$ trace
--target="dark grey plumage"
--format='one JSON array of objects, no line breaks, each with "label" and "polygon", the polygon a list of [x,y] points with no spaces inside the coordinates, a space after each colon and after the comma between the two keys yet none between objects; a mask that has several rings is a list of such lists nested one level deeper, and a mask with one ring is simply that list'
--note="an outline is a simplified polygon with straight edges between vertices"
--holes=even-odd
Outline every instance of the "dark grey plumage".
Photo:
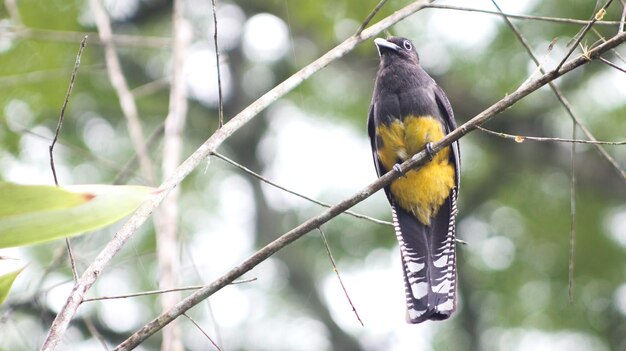
[{"label": "dark grey plumage", "polygon": [[[418,323],[428,320],[446,320],[456,308],[456,269],[455,232],[456,204],[460,174],[460,156],[458,142],[452,144],[448,159],[444,161],[454,166],[454,184],[446,197],[427,223],[421,222],[415,212],[401,206],[391,187],[387,185],[385,192],[391,205],[395,230],[400,246],[404,275],[407,304],[407,322]],[[389,171],[381,158],[381,150],[385,147],[383,139],[379,133],[380,128],[389,128],[400,123],[401,128],[410,128],[406,118],[424,117],[434,119],[440,124],[444,135],[456,128],[452,108],[444,92],[419,64],[419,57],[411,41],[404,38],[391,37],[385,40],[380,38],[375,40],[381,59],[368,119],[368,131],[377,172],[379,176]],[[402,162],[413,155],[404,155],[398,150],[397,164]]]}]

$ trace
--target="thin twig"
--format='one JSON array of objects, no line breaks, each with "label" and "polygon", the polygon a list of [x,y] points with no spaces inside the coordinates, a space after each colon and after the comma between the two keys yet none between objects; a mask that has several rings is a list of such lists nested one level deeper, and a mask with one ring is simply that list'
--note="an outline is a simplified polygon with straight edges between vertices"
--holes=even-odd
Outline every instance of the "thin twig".
[{"label": "thin twig", "polygon": [[[626,64],[626,60],[617,50],[613,49],[611,50],[610,50],[622,63]],[[606,39],[596,28],[592,28],[592,30],[597,37],[603,42],[607,41],[606,40]]]},{"label": "thin twig", "polygon": [[78,274],[74,257],[70,241],[70,239],[66,237],[65,239],[66,247],[68,254],[68,256],[72,273],[73,280],[75,283],[78,282]]},{"label": "thin twig", "polygon": [[59,185],[55,168],[53,154],[54,147],[57,142],[64,119],[66,109],[70,99],[73,88],[80,64],[82,53],[85,47],[88,36],[84,36],[80,43],[79,49],[76,58],[73,70],[71,76],[67,92],[61,110],[53,140],[52,141],[49,147],[49,154],[51,170],[54,178],[55,185]]},{"label": "thin twig", "polygon": [[[152,295],[163,294],[174,292],[179,292],[183,291],[196,290],[201,289],[207,285],[194,285],[196,286],[178,287],[180,288],[163,289],[147,291],[119,295],[109,296],[104,296],[92,298],[87,298],[82,301],[85,302],[89,302],[105,300],[117,299],[121,299],[146,296]],[[257,277],[253,278],[235,281],[232,282],[231,285],[243,284],[255,281],[257,280]]]},{"label": "thin twig", "polygon": [[105,340],[95,326],[92,321],[90,317],[84,317],[83,320],[87,328],[92,335],[93,336],[98,340],[103,347],[104,350],[109,351],[109,348]]},{"label": "thin twig", "polygon": [[626,73],[626,69],[622,68],[618,66],[612,62],[602,57],[597,58],[602,62],[624,73]]},{"label": "thin twig", "polygon": [[378,4],[376,6],[368,15],[362,23],[354,35],[358,36],[367,26],[376,14],[377,14],[387,1],[388,0],[380,0]]},{"label": "thin twig", "polygon": [[339,273],[336,263],[333,257],[330,249],[329,244],[323,231],[320,226],[318,229],[320,233],[322,238],[330,260],[333,267],[333,271],[335,272],[340,284],[347,299],[356,317],[362,326],[365,326],[359,315],[347,291]]},{"label": "thin twig", "polygon": [[[80,64],[83,50],[85,47],[88,36],[84,36],[80,43],[79,47],[67,92],[61,110],[53,140],[49,146],[49,151],[50,165],[55,184],[57,187],[59,184],[56,172],[53,154],[55,145],[56,145],[61,130],[65,115],[65,113],[73,88]],[[65,239],[67,250],[74,282],[78,282],[78,275],[69,237]]]},{"label": "thin twig", "polygon": [[[90,36],[90,45],[105,45],[105,40],[98,38],[98,32],[86,32],[64,31],[34,28],[19,26],[8,26],[7,29],[12,36],[37,41],[51,42],[52,41],[70,43],[74,43],[86,35]],[[169,38],[148,36],[129,35],[121,34],[115,34],[110,39],[115,45],[131,47],[135,47],[155,49],[161,49],[166,48],[172,44]]]},{"label": "thin twig", "polygon": [[[177,304],[173,309],[166,311],[145,325],[116,347],[116,351],[131,350],[171,321],[216,292],[238,277],[249,271],[275,253],[301,237],[337,216],[341,213],[367,198],[403,174],[425,163],[427,159],[426,151],[422,151],[400,165],[399,173],[395,170],[387,173],[355,194],[317,216],[311,218],[276,239],[257,251],[251,256],[204,288],[197,291]],[[589,62],[587,58],[577,57],[564,65],[558,72],[552,71],[508,95],[447,135],[432,145],[432,151],[436,153],[468,133],[536,90],[557,78]],[[626,32],[614,37],[605,43],[591,50],[588,56],[593,60],[603,53],[626,41]],[[388,27],[380,24],[385,23],[386,19],[367,29],[362,33],[364,37],[370,37]],[[137,212],[142,212],[143,205]],[[418,4],[413,2],[409,7]]]},{"label": "thin twig", "polygon": [[[57,79],[60,77],[64,77],[70,74],[72,69],[60,68],[58,69],[40,70],[17,74],[7,75],[0,77],[0,86],[6,89],[12,86],[35,84],[43,81]],[[90,64],[92,65],[81,64],[81,70],[82,74],[97,72],[104,69],[104,66],[99,64]]]},{"label": "thin twig", "polygon": [[[571,148],[571,173],[570,196],[571,217],[570,234],[569,263],[568,272],[568,294],[570,303],[573,303],[573,282],[574,260],[575,218],[575,147],[576,143],[572,141]],[[535,63],[540,69],[543,74],[544,71],[537,58],[529,44],[522,34],[503,13],[495,0],[491,1],[501,14],[509,26],[523,45]],[[569,103],[557,87],[551,81],[550,86],[560,101],[566,109],[572,118],[573,124],[572,140],[576,140],[576,129],[577,125],[581,125],[582,130],[586,130],[580,123],[577,117],[573,112]],[[595,140],[588,131],[586,131],[587,136]],[[598,144],[595,144],[598,149],[604,151]],[[558,68],[553,72],[558,72]],[[588,59],[585,55],[583,58]],[[519,139],[515,138],[516,142]]]},{"label": "thin twig", "polygon": [[[571,165],[570,173],[571,171],[570,186],[570,224],[569,247],[568,281],[568,291],[569,303],[573,305],[574,299],[574,250],[576,230],[576,187],[575,164],[576,143],[571,143]],[[576,130],[577,126],[574,120],[572,123],[572,139],[576,139]]]},{"label": "thin twig", "polygon": [[[582,122],[574,112],[569,102],[559,88],[553,82],[549,82],[548,85],[553,91],[559,101],[563,106],[567,112],[585,134],[587,138],[593,141],[598,141],[589,130]],[[541,65],[530,44],[522,34],[510,20],[504,14],[496,2],[492,0],[492,2],[511,29],[524,47],[531,58],[537,66]],[[609,163],[618,173],[622,179],[626,182],[626,173],[609,153],[599,144],[593,144],[596,149]],[[576,59],[583,59],[590,60],[592,56],[582,56]],[[546,74],[546,71],[542,68],[539,69],[542,74]],[[588,52],[598,52],[594,49]],[[554,70],[555,74],[558,70]],[[599,58],[600,54],[596,57]]]},{"label": "thin twig", "polygon": [[131,92],[135,98],[145,97],[166,89],[169,85],[169,81],[167,77],[164,77],[157,79],[142,85],[136,87],[131,90]]},{"label": "thin twig", "polygon": [[626,145],[626,140],[613,142],[614,141],[600,141],[594,140],[572,139],[553,137],[539,137],[509,134],[501,132],[497,132],[480,126],[478,129],[489,134],[497,136],[506,139],[510,139],[518,143],[521,143],[527,140],[543,142],[559,142],[568,143],[591,144],[614,145]]},{"label": "thin twig", "polygon": [[611,4],[613,0],[608,0],[602,8],[596,12],[592,19],[590,20],[577,37],[567,53],[555,69],[557,72],[563,65],[576,48],[586,34],[597,21],[601,20],[606,12],[606,8]]},{"label": "thin twig", "polygon": [[[169,193],[228,138],[236,131],[254,118],[272,103],[294,89],[324,67],[351,51],[360,43],[369,39],[424,7],[429,0],[413,2],[364,30],[359,37],[352,36],[266,93],[230,120],[210,137],[177,168],[176,172],[162,183],[158,192],[140,206],[102,250],[85,271],[72,291],[50,327],[41,349],[46,351],[55,349],[61,340],[87,291],[91,288],[102,272],[138,229],[147,220],[154,210]],[[158,330],[170,320],[180,315],[174,312],[189,308],[219,289],[221,285],[233,280],[254,266],[255,261],[261,261],[302,235],[304,230],[309,231],[368,197],[397,177],[392,174],[382,177],[362,192],[324,212],[322,216],[315,217],[302,226],[256,253],[253,260],[235,268],[205,289],[200,290],[178,304],[175,310],[168,312],[166,316],[160,316],[157,322],[164,322],[156,327],[154,321],[145,326],[117,348],[122,349],[130,349]],[[475,118],[471,124],[462,126],[445,137],[440,144],[434,146],[447,145],[475,128],[475,125],[482,123],[540,87],[570,71],[589,62],[587,59],[577,58],[568,63],[558,72],[552,72],[539,78],[536,85],[530,85],[511,94]],[[626,41],[626,35],[620,34],[590,51],[591,60]],[[408,165],[415,167],[418,162],[409,161]],[[419,153],[419,159],[425,159],[425,153]]]},{"label": "thin twig", "polygon": [[223,127],[224,122],[223,111],[223,99],[222,86],[220,64],[220,60],[218,42],[218,26],[216,10],[216,0],[211,0],[212,6],[213,17],[214,27],[214,41],[216,61],[217,72],[218,94],[218,117],[219,115],[218,124],[219,128]]},{"label": "thin twig", "polygon": [[[597,141],[597,140],[587,127],[583,124],[580,118],[574,113],[572,108],[569,102],[565,97],[559,88],[554,84],[550,84],[550,86],[553,90],[555,94],[567,111],[571,118],[573,118],[578,126],[588,138],[592,141]],[[606,150],[602,145],[597,143],[593,145],[596,149],[609,163],[617,173],[621,176],[622,180],[626,182],[626,171],[622,169],[618,163]]]},{"label": "thin twig", "polygon": [[[572,24],[585,25],[590,23],[590,20],[584,20],[565,18],[542,16],[523,15],[504,13],[506,17],[514,19],[530,20],[543,21],[567,24]],[[502,13],[494,11],[451,5],[441,4],[428,4],[425,8],[445,9],[462,11],[467,12],[474,12],[500,16]],[[621,23],[617,21],[596,21],[595,25],[617,26]]]},{"label": "thin twig", "polygon": [[[116,169],[117,174],[111,184],[123,184],[132,176],[139,176],[135,174],[137,170],[136,165],[138,158],[135,152],[132,157],[123,165],[121,169]],[[146,148],[149,150],[153,150],[157,145],[164,133],[165,123],[161,123],[150,135],[146,143]],[[146,182],[145,178],[140,180]]]},{"label": "thin twig", "polygon": [[92,10],[100,38],[104,44],[105,58],[109,79],[118,97],[121,108],[126,120],[130,138],[134,148],[138,156],[140,167],[144,176],[152,186],[155,182],[154,169],[147,151],[136,102],[129,88],[125,77],[112,39],[113,35],[109,17],[100,0],[90,0],[89,3]]},{"label": "thin twig", "polygon": [[183,315],[191,321],[205,336],[218,351],[221,351],[221,349],[212,339],[193,318],[191,318],[188,314],[184,313]]},{"label": "thin twig", "polygon": [[[551,53],[558,39],[559,38],[553,38],[553,39],[548,46],[548,47],[542,61],[535,66],[537,66],[535,70],[522,85],[526,84],[532,80],[534,78],[535,74],[542,74],[544,73],[543,69],[545,64],[548,60]],[[521,32],[520,35],[521,37]]]},{"label": "thin twig", "polygon": [[[244,166],[223,155],[218,152],[213,152],[212,155],[228,163],[249,174],[263,182],[286,192],[316,204],[327,208],[331,208],[331,205],[312,198],[289,189],[282,186],[266,178]],[[378,219],[351,211],[345,211],[345,214],[347,214],[357,218],[368,220],[375,223],[380,224],[392,226],[393,224],[390,222]]]},{"label": "thin twig", "polygon": [[[223,345],[221,331],[213,309],[211,299],[206,298],[205,303],[207,310],[208,316],[213,325],[213,331],[218,345]],[[198,267],[195,261],[194,256],[191,250],[189,250],[189,245],[185,245],[181,248],[184,250],[187,249],[187,255],[183,256],[189,260],[198,280],[202,280],[202,276]],[[256,277],[249,280],[252,281],[256,280]],[[190,242],[188,241],[183,241],[183,244]]]}]

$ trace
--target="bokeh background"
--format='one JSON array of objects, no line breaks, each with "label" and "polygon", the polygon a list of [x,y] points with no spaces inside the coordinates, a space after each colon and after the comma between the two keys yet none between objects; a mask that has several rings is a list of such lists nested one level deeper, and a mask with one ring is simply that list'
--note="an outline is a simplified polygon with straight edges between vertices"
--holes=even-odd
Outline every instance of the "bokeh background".
[{"label": "bokeh background", "polygon": [[[568,258],[570,235],[570,144],[526,141],[520,144],[477,131],[461,139],[462,171],[458,236],[469,244],[458,247],[459,310],[450,321],[409,325],[404,322],[404,302],[399,253],[392,227],[344,215],[323,226],[351,299],[366,326],[359,325],[338,283],[319,233],[314,231],[243,276],[256,281],[227,287],[190,311],[190,315],[226,350],[626,350],[626,181],[591,145],[576,146],[576,234],[573,303],[568,302]],[[47,154],[82,35],[91,32],[55,154],[60,184],[113,183],[134,153],[116,94],[107,76],[102,45],[97,44],[93,14],[87,1],[7,0],[0,5],[0,179],[22,183],[53,184]],[[233,135],[218,151],[285,187],[329,203],[339,202],[375,179],[365,124],[379,58],[372,41],[367,41],[299,86]],[[378,1],[217,0],[225,115],[226,121],[264,93],[354,33]],[[210,158],[181,184],[180,286],[210,282],[268,242],[320,211],[321,207],[263,183],[219,159]],[[461,124],[521,85],[537,69],[499,15],[428,7],[394,26],[391,33],[414,39],[424,67],[447,92]],[[148,150],[157,165],[162,155],[160,130],[167,114],[171,65],[171,0],[103,0],[115,32],[140,39],[116,45],[124,73],[138,103],[143,132],[154,139]],[[29,263],[0,311],[0,350],[31,350],[39,348],[50,324],[73,286],[64,241],[0,251],[0,255],[23,259],[17,263],[0,261],[2,268]],[[184,142],[184,156],[188,155],[217,129],[217,84],[211,1],[189,0],[183,3],[194,35],[183,65],[190,104]],[[602,63],[593,62],[557,81],[576,113],[599,140],[623,140],[626,136],[626,74]],[[113,347],[161,311],[156,296],[83,303],[60,348],[64,350],[105,350],[94,334]],[[147,222],[116,257],[88,295],[94,297],[159,289],[153,225]],[[550,89],[542,88],[489,122],[487,128],[519,135],[571,137],[573,123]],[[514,19],[548,69],[556,65],[567,50],[567,43],[583,25]],[[587,19],[594,13],[594,1],[502,1],[500,5],[506,13]],[[78,270],[82,273],[121,224],[72,240]],[[357,205],[355,211],[389,221],[390,210],[382,192]],[[181,319],[184,346],[190,350],[211,350],[210,342],[186,319]],[[495,11],[489,0],[435,2]],[[406,5],[409,1],[390,0],[375,18],[374,22]],[[623,170],[626,158],[625,146],[605,146]],[[604,20],[619,20],[623,9],[621,1],[613,1]],[[147,184],[135,165],[123,183]],[[143,343],[140,350],[160,349],[160,333]],[[606,37],[617,34],[617,25],[594,27]],[[582,43],[591,47],[599,38],[592,31]],[[604,57],[626,67],[613,52]],[[552,52],[547,51],[552,38],[559,38]],[[8,11],[16,4],[20,18]],[[616,50],[626,57],[626,47]]]}]

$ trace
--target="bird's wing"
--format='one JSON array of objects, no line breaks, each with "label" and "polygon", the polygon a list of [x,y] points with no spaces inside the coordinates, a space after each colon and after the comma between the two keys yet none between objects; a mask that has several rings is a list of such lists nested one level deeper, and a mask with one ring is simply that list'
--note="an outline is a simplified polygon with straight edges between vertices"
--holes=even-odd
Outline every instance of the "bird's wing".
[{"label": "bird's wing", "polygon": [[[457,127],[452,108],[450,103],[446,95],[442,89],[436,84],[434,89],[435,93],[435,98],[437,103],[439,107],[439,110],[445,122],[447,130],[446,134],[452,131]],[[452,155],[454,160],[455,167],[456,183],[457,193],[459,188],[460,182],[460,171],[461,167],[460,150],[458,141],[452,142]]]},{"label": "bird's wing", "polygon": [[[387,186],[385,191],[392,208],[394,228],[400,247],[407,305],[407,321],[411,323],[419,323],[429,319],[438,320],[449,318],[455,307],[455,286],[456,282],[454,240],[454,228],[448,228],[454,224],[454,220],[450,221],[453,205],[456,201],[456,190],[452,189],[451,196],[444,203],[430,226],[420,223],[414,215],[399,206]],[[376,106],[376,99],[372,103],[369,113],[368,122],[368,131],[376,169],[379,176],[387,172],[377,154],[376,118],[382,118],[387,111],[398,109],[394,99],[386,99],[392,105]]]},{"label": "bird's wing", "polygon": [[[376,127],[374,114],[375,106],[375,101],[372,101],[369,111],[368,116],[367,128],[371,146],[372,154],[378,178],[387,172],[388,172],[382,164],[378,156],[377,150],[377,146]],[[390,203],[392,202],[390,193],[389,186],[385,186],[384,190],[387,197]]]}]

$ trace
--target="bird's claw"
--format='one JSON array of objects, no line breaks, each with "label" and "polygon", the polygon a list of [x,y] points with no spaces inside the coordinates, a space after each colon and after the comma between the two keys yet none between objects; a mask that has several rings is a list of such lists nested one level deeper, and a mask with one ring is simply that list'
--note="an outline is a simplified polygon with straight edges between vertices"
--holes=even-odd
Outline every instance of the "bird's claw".
[{"label": "bird's claw", "polygon": [[402,177],[406,177],[406,173],[401,170],[400,164],[396,163],[393,167],[393,170],[400,174]]},{"label": "bird's claw", "polygon": [[429,142],[425,144],[425,148],[426,154],[429,160],[432,161],[435,155],[435,153],[433,149],[432,144],[433,143]]}]

